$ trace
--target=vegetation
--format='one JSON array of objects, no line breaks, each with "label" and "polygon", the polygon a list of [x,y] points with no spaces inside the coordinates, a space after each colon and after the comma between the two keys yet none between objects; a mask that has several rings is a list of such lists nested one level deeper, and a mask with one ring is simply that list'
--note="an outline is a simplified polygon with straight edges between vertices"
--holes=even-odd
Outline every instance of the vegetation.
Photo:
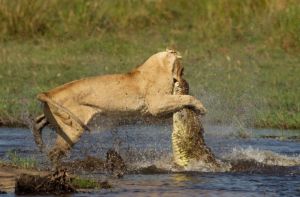
[{"label": "vegetation", "polygon": [[50,1],[36,0],[19,1],[15,0],[0,0],[0,123],[4,125],[24,124],[29,116],[34,116],[41,112],[35,96],[38,92],[45,91],[68,81],[93,75],[122,72],[126,72],[154,53],[169,47],[177,48],[184,56],[185,75],[189,82],[193,93],[203,101],[209,111],[205,119],[210,123],[242,124],[242,126],[270,127],[300,129],[300,123],[300,36],[299,31],[300,5],[298,0],[224,0],[220,1],[202,0],[178,0],[174,1],[158,0],[118,0],[114,1],[82,0],[54,0]]},{"label": "vegetation", "polygon": [[8,163],[21,168],[29,169],[36,168],[37,166],[37,162],[34,158],[26,157],[22,157],[15,152],[17,151],[9,151],[7,154],[8,159]]},{"label": "vegetation", "polygon": [[106,181],[100,182],[90,179],[86,179],[78,177],[75,177],[75,178],[71,180],[71,184],[76,188],[81,189],[91,189],[100,188],[107,189],[113,187]]},{"label": "vegetation", "polygon": [[71,182],[72,184],[75,188],[88,189],[98,188],[99,186],[98,182],[97,182],[93,180],[88,179],[84,179],[77,177],[73,179],[72,180]]}]

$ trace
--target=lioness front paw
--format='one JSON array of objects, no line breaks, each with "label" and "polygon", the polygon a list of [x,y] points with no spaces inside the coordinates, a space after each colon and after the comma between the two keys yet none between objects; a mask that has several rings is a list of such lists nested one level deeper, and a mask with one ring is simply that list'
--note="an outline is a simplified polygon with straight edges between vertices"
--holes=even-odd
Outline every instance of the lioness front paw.
[{"label": "lioness front paw", "polygon": [[205,115],[207,113],[207,109],[204,107],[203,107],[200,112],[200,115]]},{"label": "lioness front paw", "polygon": [[200,107],[202,108],[198,108],[197,107],[196,112],[201,115],[205,115],[207,112],[206,108],[204,107]]},{"label": "lioness front paw", "polygon": [[204,107],[202,103],[198,100],[196,100],[195,109],[196,112],[201,115],[205,115],[207,112],[206,108]]}]

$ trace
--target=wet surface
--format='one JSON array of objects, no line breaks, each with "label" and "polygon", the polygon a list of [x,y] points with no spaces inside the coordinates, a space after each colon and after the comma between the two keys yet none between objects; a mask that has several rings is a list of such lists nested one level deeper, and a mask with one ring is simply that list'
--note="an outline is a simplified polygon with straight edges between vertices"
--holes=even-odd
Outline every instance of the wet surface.
[{"label": "wet surface", "polygon": [[[250,130],[251,138],[237,138],[232,127],[213,127],[205,126],[205,140],[219,159],[226,160],[235,163],[235,170],[228,172],[201,172],[197,171],[183,172],[172,172],[171,143],[171,127],[163,125],[154,125],[148,126],[140,125],[122,126],[113,131],[96,129],[91,133],[85,133],[66,159],[68,162],[84,158],[88,155],[104,159],[108,149],[113,148],[120,152],[131,172],[120,179],[111,178],[102,173],[82,171],[82,176],[90,177],[98,179],[109,179],[114,188],[100,191],[96,190],[88,194],[92,196],[106,195],[111,196],[197,196],[201,195],[210,196],[300,196],[300,141],[285,137],[285,131],[275,130]],[[32,157],[37,160],[41,166],[48,166],[47,158],[39,152],[34,144],[31,131],[24,129],[0,128],[0,157],[6,160],[8,151],[15,151],[21,156]],[[53,143],[54,133],[47,129],[44,133],[44,138],[48,145]],[[140,168],[155,165],[159,170],[153,168],[146,171],[133,171]],[[299,131],[286,131],[287,136],[299,136]],[[281,136],[281,138],[261,138],[262,135]],[[86,193],[78,193],[73,196],[86,196]],[[11,192],[3,195],[14,196]]]}]

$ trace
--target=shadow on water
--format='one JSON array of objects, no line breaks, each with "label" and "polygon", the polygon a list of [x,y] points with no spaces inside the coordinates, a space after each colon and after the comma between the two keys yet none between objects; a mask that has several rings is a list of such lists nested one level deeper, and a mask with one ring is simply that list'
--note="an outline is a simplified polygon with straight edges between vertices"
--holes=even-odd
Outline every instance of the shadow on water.
[{"label": "shadow on water", "polygon": [[[141,196],[145,195],[154,196],[160,195],[169,196],[193,196],[197,195],[216,196],[256,196],[260,195],[271,196],[300,196],[300,144],[297,140],[272,138],[261,138],[260,135],[273,135],[278,131],[270,130],[269,134],[266,130],[252,130],[252,136],[248,138],[238,138],[230,132],[231,128],[211,126],[206,127],[205,140],[217,157],[232,164],[232,170],[228,172],[201,172],[197,171],[181,172],[172,172],[171,127],[166,125],[136,125],[132,126],[124,125],[115,130],[107,129],[102,130],[96,129],[90,134],[86,132],[65,161],[83,160],[87,155],[98,158],[104,158],[106,151],[112,147],[120,152],[129,168],[129,173],[122,179],[109,178],[101,172],[85,170],[81,171],[82,176],[92,177],[99,179],[105,177],[111,181],[114,187],[113,189],[96,191],[88,195],[95,196],[104,194],[110,196]],[[46,156],[39,153],[34,144],[31,132],[25,129],[0,128],[0,157],[6,160],[8,151],[14,150],[21,156],[35,158],[41,166],[49,166]],[[53,143],[54,133],[49,130],[44,130],[44,138],[49,144]],[[87,195],[78,193],[73,196],[82,196]],[[297,135],[297,131],[293,131],[292,135]],[[280,130],[279,135],[283,135]]]}]

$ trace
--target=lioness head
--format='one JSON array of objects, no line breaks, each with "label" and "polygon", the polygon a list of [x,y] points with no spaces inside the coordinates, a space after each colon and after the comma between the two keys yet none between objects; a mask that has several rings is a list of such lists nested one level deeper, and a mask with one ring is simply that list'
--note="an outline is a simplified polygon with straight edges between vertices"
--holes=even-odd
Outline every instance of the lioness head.
[{"label": "lioness head", "polygon": [[182,77],[183,73],[183,67],[180,61],[182,58],[180,54],[177,51],[169,49],[166,49],[166,51],[160,52],[155,54],[148,59],[147,59],[145,63],[138,67],[137,69],[142,70],[152,70],[148,72],[150,72],[157,71],[155,72],[160,72],[161,75],[164,71],[164,73],[168,74],[168,77],[172,77],[173,78],[173,82],[180,81]]}]

